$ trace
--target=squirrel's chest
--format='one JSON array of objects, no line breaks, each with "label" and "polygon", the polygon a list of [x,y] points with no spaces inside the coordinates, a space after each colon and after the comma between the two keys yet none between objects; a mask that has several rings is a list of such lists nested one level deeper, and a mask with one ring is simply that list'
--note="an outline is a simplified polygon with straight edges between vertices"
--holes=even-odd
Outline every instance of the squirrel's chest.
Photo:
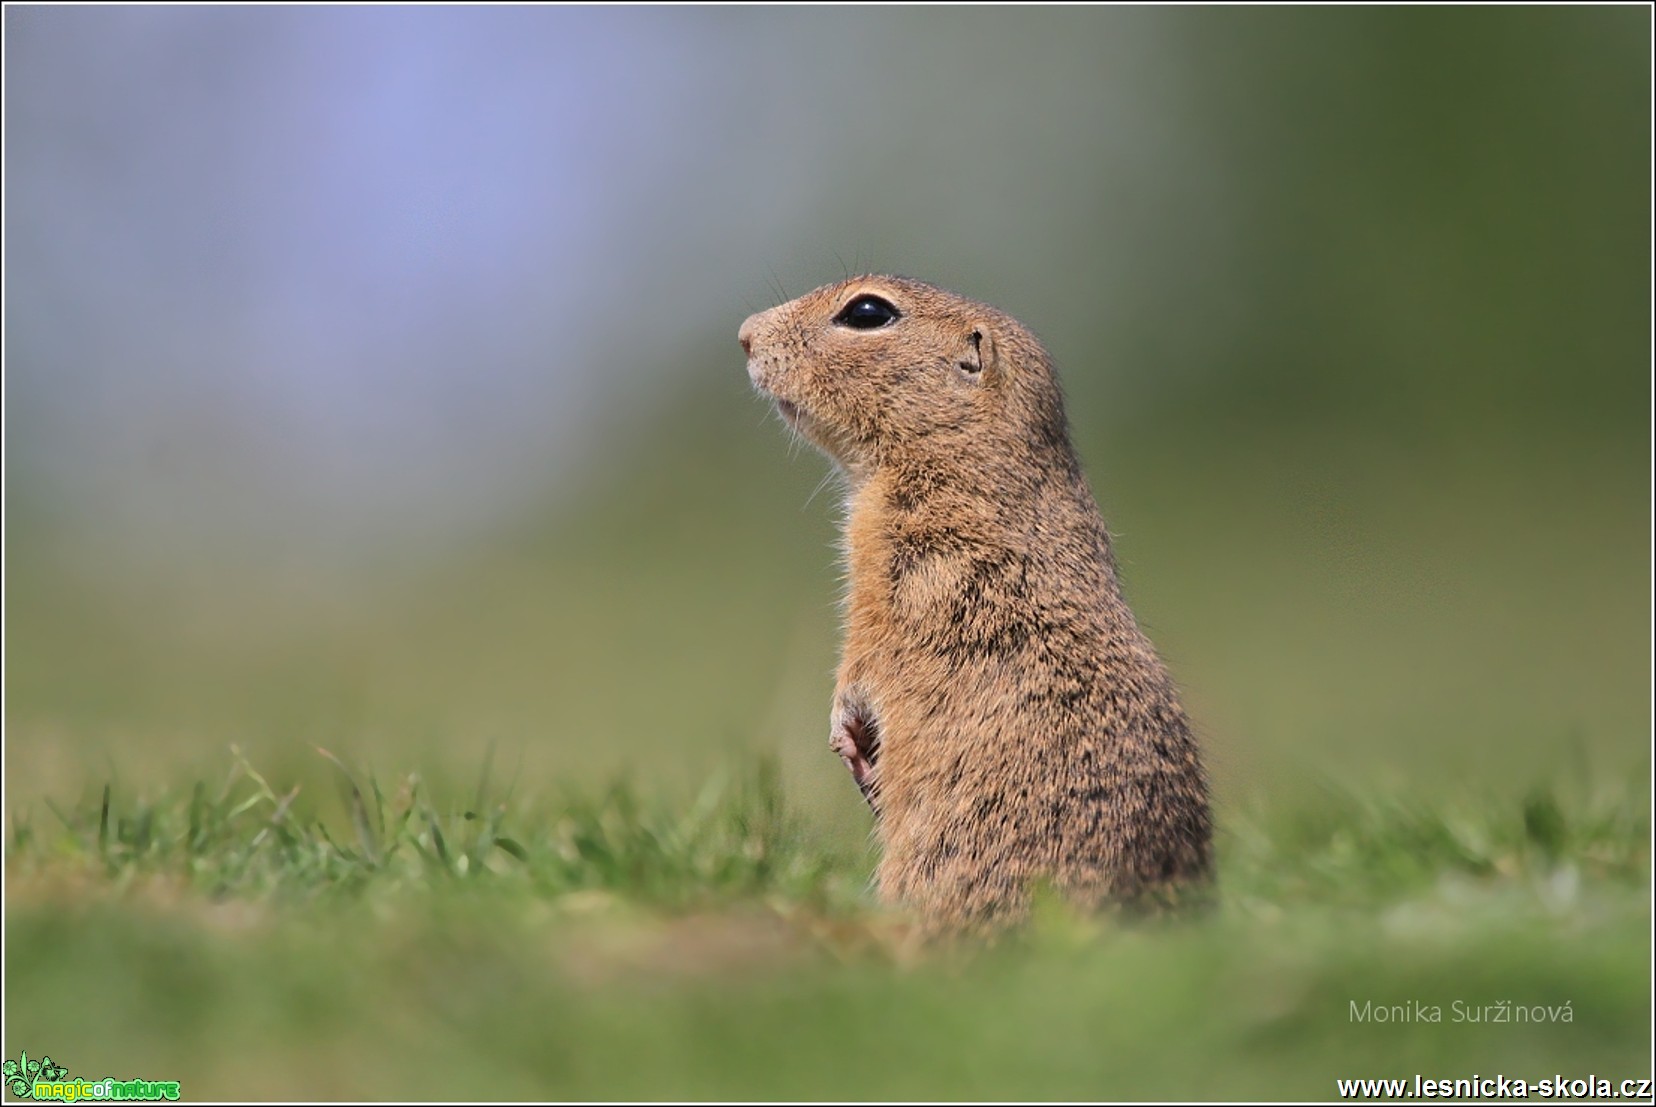
[{"label": "squirrel's chest", "polygon": [[929,552],[915,557],[886,543],[852,550],[844,612],[845,654],[849,657],[885,658],[892,663],[915,664],[928,655],[947,655],[958,628],[983,616],[994,601],[971,578],[973,570],[968,559]]}]

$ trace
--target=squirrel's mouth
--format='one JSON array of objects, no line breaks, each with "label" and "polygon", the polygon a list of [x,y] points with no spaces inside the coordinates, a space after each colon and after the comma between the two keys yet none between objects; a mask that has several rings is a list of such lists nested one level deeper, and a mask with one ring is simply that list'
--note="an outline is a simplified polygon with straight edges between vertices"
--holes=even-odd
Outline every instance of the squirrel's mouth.
[{"label": "squirrel's mouth", "polygon": [[783,399],[777,398],[776,403],[777,409],[789,426],[798,429],[800,424],[800,408],[795,404]]}]

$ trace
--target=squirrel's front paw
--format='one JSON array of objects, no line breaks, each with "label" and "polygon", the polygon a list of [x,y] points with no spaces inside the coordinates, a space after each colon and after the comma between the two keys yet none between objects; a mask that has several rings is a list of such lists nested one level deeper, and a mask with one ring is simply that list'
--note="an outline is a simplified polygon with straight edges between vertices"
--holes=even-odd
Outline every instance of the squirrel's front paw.
[{"label": "squirrel's front paw", "polygon": [[880,740],[878,725],[867,705],[855,700],[845,700],[835,714],[829,740],[830,749],[840,757],[867,801],[876,811],[874,769],[878,757]]}]

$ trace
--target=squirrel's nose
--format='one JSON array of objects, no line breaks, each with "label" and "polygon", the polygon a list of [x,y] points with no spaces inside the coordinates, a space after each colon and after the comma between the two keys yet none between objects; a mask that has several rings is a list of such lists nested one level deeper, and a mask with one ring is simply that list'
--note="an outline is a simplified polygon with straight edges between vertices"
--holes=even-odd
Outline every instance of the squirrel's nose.
[{"label": "squirrel's nose", "polygon": [[745,354],[751,355],[751,346],[757,315],[748,317],[741,326],[738,333],[738,340]]}]

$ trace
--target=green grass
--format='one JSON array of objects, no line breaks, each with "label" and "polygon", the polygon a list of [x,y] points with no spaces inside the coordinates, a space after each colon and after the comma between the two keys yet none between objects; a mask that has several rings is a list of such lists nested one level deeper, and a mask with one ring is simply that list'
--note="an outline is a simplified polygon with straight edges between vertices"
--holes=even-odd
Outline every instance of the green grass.
[{"label": "green grass", "polygon": [[[991,947],[918,948],[905,922],[868,898],[869,850],[836,845],[783,797],[778,772],[765,763],[720,774],[690,798],[667,798],[628,784],[536,798],[481,779],[475,788],[431,787],[414,776],[383,780],[335,761],[338,796],[310,796],[236,758],[227,775],[145,798],[115,783],[72,805],[15,803],[7,838],[7,1056],[48,1054],[75,1076],[182,1080],[185,1097],[838,1098],[1332,1097],[1336,1076],[1643,1075],[1649,1073],[1649,797],[1643,785],[1593,790],[1568,783],[1432,802],[1328,789],[1291,807],[1221,811],[1220,892],[1211,910],[1180,918],[1081,917],[1043,902],[1029,928]],[[1569,1011],[1569,1020],[1497,1024],[1456,1020],[1457,1011],[1504,1004]],[[1442,1010],[1442,1023],[1357,1021],[1351,1007],[1421,1004]]]},{"label": "green grass", "polygon": [[355,773],[328,751],[316,751],[338,772],[340,824],[332,827],[313,804],[298,804],[300,787],[276,788],[236,750],[226,779],[214,786],[198,780],[185,793],[125,801],[107,784],[96,801],[66,812],[47,800],[48,826],[36,811],[13,820],[13,871],[46,874],[77,871],[118,884],[148,877],[171,877],[214,900],[235,898],[278,903],[412,892],[421,894],[488,883],[553,898],[584,892],[613,892],[654,907],[682,909],[768,894],[819,907],[848,867],[846,860],[810,851],[796,822],[784,811],[775,766],[763,761],[748,775],[719,774],[682,811],[642,798],[631,784],[620,782],[596,795],[569,794],[547,803],[513,804],[511,794],[492,794],[487,768],[466,802],[436,804],[416,773],[384,786],[374,776]]}]

